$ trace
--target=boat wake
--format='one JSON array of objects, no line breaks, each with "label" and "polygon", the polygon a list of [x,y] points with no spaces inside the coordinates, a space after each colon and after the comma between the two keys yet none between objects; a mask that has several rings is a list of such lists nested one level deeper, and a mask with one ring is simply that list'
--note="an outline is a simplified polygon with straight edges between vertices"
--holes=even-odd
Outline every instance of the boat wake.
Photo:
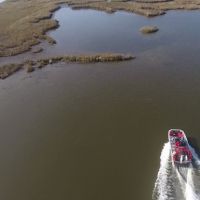
[{"label": "boat wake", "polygon": [[170,147],[170,143],[165,143],[162,150],[160,158],[160,166],[154,188],[152,198],[154,200],[200,200],[200,160],[198,156],[193,147],[189,146],[191,152],[194,160],[193,163],[186,167],[182,166],[177,167],[172,164],[171,159]]}]

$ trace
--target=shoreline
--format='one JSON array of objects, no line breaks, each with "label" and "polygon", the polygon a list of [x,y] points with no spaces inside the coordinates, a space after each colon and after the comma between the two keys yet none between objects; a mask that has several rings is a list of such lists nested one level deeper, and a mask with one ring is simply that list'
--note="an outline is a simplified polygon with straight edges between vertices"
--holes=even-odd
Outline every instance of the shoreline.
[{"label": "shoreline", "polygon": [[101,63],[110,62],[117,62],[128,61],[134,59],[135,59],[135,57],[130,55],[121,54],[107,53],[108,54],[104,53],[103,54],[89,55],[70,55],[51,57],[42,59],[34,60],[27,60],[21,63],[16,63],[6,64],[2,66],[0,66],[0,79],[5,79],[21,69],[25,69],[28,73],[32,72],[36,69],[40,69],[48,65],[59,63],[78,63],[83,64],[92,63],[96,63],[103,62]]},{"label": "shoreline", "polygon": [[[162,15],[168,10],[179,10],[177,9],[189,10],[200,9],[200,4],[197,4],[198,1],[194,1],[189,4],[188,3],[182,4],[184,1],[177,0],[173,1],[164,0],[164,1],[151,0],[151,1],[147,3],[142,1],[133,2],[129,1],[124,2],[124,1],[107,2],[103,1],[87,1],[83,2],[78,0],[70,1],[65,1],[55,0],[49,3],[47,0],[44,0],[42,3],[38,0],[37,0],[38,4],[41,4],[40,11],[37,12],[39,5],[31,3],[27,0],[21,0],[17,2],[18,6],[16,9],[15,0],[7,1],[4,5],[1,10],[0,17],[4,16],[4,20],[9,16],[5,16],[4,9],[5,9],[6,14],[8,10],[15,12],[14,14],[19,15],[17,12],[19,8],[21,11],[21,6],[29,8],[33,6],[33,9],[28,13],[29,9],[23,14],[24,18],[20,18],[15,21],[15,19],[10,20],[4,30],[0,31],[0,57],[7,57],[17,55],[31,50],[32,47],[37,45],[46,40],[50,44],[54,44],[57,42],[46,34],[49,30],[54,30],[59,27],[59,22],[52,18],[54,13],[58,10],[65,4],[73,9],[90,9],[108,12],[109,13],[113,13],[118,11],[122,11],[126,12],[139,14],[144,16],[151,17]],[[15,39],[13,38],[13,34],[17,35]],[[18,29],[24,29],[24,33]]]}]

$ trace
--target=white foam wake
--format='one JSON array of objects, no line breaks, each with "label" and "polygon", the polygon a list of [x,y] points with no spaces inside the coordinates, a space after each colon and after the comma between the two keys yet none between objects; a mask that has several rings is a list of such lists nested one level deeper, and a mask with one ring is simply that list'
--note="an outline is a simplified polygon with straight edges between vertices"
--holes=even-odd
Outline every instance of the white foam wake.
[{"label": "white foam wake", "polygon": [[189,167],[183,167],[173,166],[171,162],[170,148],[170,144],[169,143],[165,143],[162,150],[160,158],[160,166],[154,188],[152,198],[155,200],[200,200],[200,160],[197,154],[194,149],[190,145],[190,151],[192,152],[193,158],[193,163],[192,165],[191,163]]},{"label": "white foam wake", "polygon": [[193,180],[193,173],[192,175],[193,171],[192,173],[193,169],[191,168],[188,169],[188,170],[186,182],[186,187],[185,194],[186,200],[199,200],[200,198],[198,195],[197,193],[196,195],[195,188]]},{"label": "white foam wake", "polygon": [[[200,196],[197,192],[196,190],[198,189],[199,191],[199,188],[196,188],[194,180],[196,175],[195,172],[196,170],[198,173],[198,169],[197,168],[196,169],[191,165],[188,169],[186,183],[186,187],[185,194],[186,200],[200,200]],[[190,151],[192,152],[193,160],[194,163],[196,168],[197,167],[199,167],[200,165],[200,161],[199,157],[195,151],[195,149],[189,145]],[[198,182],[197,179],[196,181]]]},{"label": "white foam wake", "polygon": [[172,169],[172,165],[170,161],[170,145],[169,143],[165,143],[162,150],[160,158],[160,166],[155,184],[155,185],[152,198],[154,199],[161,200],[173,200],[175,199],[173,194],[174,192],[173,185]]}]

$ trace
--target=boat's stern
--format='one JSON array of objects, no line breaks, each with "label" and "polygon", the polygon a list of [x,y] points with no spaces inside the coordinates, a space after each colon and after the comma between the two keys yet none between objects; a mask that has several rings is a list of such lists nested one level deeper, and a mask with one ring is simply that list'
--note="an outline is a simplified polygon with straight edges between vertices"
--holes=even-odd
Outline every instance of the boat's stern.
[{"label": "boat's stern", "polygon": [[183,165],[189,165],[192,161],[192,154],[189,148],[189,145],[185,134],[183,130],[179,129],[170,129],[168,132],[168,138],[170,143],[171,149],[171,157],[174,164]]}]

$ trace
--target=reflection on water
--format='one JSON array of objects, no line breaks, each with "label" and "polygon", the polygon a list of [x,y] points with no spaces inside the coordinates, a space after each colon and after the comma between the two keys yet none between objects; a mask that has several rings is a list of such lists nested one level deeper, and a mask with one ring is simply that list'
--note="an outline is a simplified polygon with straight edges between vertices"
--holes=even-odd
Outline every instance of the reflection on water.
[{"label": "reflection on water", "polygon": [[[66,46],[66,52],[71,51],[105,51],[136,52],[138,58],[129,62],[80,65],[76,64],[72,65],[59,64],[36,71],[30,75],[20,72],[4,81],[0,81],[0,125],[1,129],[0,140],[0,157],[1,161],[0,170],[0,198],[6,200],[45,200],[61,199],[82,200],[107,199],[147,200],[151,198],[159,164],[159,155],[163,142],[167,140],[167,130],[174,127],[181,128],[199,141],[200,124],[198,122],[200,115],[199,105],[200,99],[200,79],[199,56],[200,40],[195,39],[200,36],[200,27],[196,25],[200,16],[200,12],[172,12],[162,17],[147,19],[140,16],[123,13],[117,13],[113,15],[95,11],[72,11],[66,7],[56,13],[55,18],[61,17],[66,9],[66,18],[62,17],[61,26],[58,30],[49,33],[56,38],[59,34],[61,41],[51,49],[46,49],[45,53],[64,52],[61,40]],[[149,36],[143,36],[138,32],[138,28],[149,23],[156,24],[160,29],[159,33]],[[64,35],[62,31],[62,23],[66,25]]]},{"label": "reflection on water", "polygon": [[[191,12],[181,11],[176,12],[172,11],[167,14],[167,15],[154,18],[148,18],[131,13],[121,12],[117,12],[113,14],[91,10],[74,10],[64,7],[55,13],[54,18],[59,21],[60,27],[56,30],[50,32],[50,36],[54,38],[57,42],[54,48],[48,49],[48,53],[62,53],[105,52],[139,53],[146,51],[150,51],[161,48],[164,46],[173,46],[176,48],[182,48],[184,44],[186,51],[194,45],[197,47],[196,40],[196,36],[198,39],[200,29],[197,25],[200,14],[198,11]],[[155,25],[159,27],[160,31],[154,34],[148,35],[142,35],[139,30],[144,25]],[[191,37],[189,42],[187,37]]]}]

